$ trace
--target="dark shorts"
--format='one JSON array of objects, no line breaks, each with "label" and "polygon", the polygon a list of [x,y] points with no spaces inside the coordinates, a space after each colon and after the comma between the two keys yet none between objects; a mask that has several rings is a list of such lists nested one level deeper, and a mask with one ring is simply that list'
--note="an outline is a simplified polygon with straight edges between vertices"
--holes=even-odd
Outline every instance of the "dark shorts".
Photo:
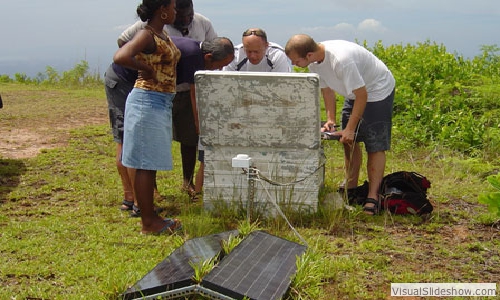
[{"label": "dark shorts", "polygon": [[[359,124],[356,139],[357,142],[363,142],[368,153],[390,150],[391,137],[392,119],[394,96],[394,91],[382,101],[372,102],[367,103],[362,119]],[[354,103],[354,100],[345,99],[342,111],[342,128],[345,128],[350,117]]]},{"label": "dark shorts", "polygon": [[105,71],[105,90],[107,99],[109,116],[110,123],[114,140],[117,143],[123,144],[124,124],[124,115],[126,99],[131,90],[133,89],[134,83],[126,81],[118,77],[111,66]]},{"label": "dark shorts", "polygon": [[204,150],[199,150],[198,153],[198,161],[202,163],[204,162]]},{"label": "dark shorts", "polygon": [[196,130],[192,108],[191,102],[190,91],[186,91],[184,92],[177,92],[173,101],[172,117],[173,127],[173,139],[176,141],[186,145],[193,146],[198,146],[198,135],[196,134]]}]

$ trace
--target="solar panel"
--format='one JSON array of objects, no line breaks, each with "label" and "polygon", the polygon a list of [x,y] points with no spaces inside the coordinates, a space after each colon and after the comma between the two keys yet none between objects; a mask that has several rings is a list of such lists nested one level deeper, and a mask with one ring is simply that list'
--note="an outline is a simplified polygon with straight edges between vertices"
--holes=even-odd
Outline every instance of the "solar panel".
[{"label": "solar panel", "polygon": [[262,231],[254,231],[237,246],[233,250],[230,254],[223,258],[217,267],[203,278],[201,286],[236,299],[243,299],[245,296],[251,299],[266,300],[266,299],[273,300],[282,298],[288,289],[291,281],[291,277],[296,271],[296,258],[305,252],[307,247],[266,233]]},{"label": "solar panel", "polygon": [[196,284],[191,279],[194,274],[194,271],[189,262],[196,263],[213,258],[221,252],[221,240],[228,240],[230,236],[238,236],[238,231],[234,230],[198,238],[190,239],[177,249],[147,274],[124,293],[122,295],[123,299],[133,299],[137,298],[141,299],[145,296],[183,288]]}]

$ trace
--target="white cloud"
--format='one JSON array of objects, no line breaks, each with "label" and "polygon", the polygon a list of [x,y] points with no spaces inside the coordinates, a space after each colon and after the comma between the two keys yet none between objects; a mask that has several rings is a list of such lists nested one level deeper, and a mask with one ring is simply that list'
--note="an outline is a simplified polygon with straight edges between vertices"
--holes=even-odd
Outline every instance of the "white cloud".
[{"label": "white cloud", "polygon": [[339,23],[333,27],[333,30],[337,32],[349,33],[353,33],[355,30],[355,26],[351,25],[353,24],[345,23]]},{"label": "white cloud", "polygon": [[333,26],[324,26],[308,27],[302,28],[302,32],[310,34],[317,40],[338,39],[342,39],[351,41],[360,40],[367,40],[371,42],[374,42],[385,37],[385,34],[390,31],[380,21],[373,19],[365,19],[357,25],[345,22],[338,23]]},{"label": "white cloud", "polygon": [[373,32],[382,33],[387,31],[387,28],[384,27],[381,22],[378,21],[374,19],[366,19],[359,23],[357,29],[362,32],[368,31]]},{"label": "white cloud", "polygon": [[334,39],[340,39],[349,40],[353,41],[355,36],[356,31],[356,27],[354,25],[347,23],[338,23],[338,24],[331,26],[302,27],[298,32],[308,34],[312,36],[317,42],[322,41]]}]

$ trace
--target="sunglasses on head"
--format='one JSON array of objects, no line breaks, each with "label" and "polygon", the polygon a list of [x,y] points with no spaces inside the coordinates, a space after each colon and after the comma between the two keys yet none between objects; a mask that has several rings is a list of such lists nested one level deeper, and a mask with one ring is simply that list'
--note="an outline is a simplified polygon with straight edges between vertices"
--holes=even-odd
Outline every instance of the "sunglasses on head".
[{"label": "sunglasses on head", "polygon": [[248,30],[243,33],[243,37],[248,36],[254,35],[257,36],[265,38],[267,38],[266,33],[261,30],[257,29],[258,30]]}]

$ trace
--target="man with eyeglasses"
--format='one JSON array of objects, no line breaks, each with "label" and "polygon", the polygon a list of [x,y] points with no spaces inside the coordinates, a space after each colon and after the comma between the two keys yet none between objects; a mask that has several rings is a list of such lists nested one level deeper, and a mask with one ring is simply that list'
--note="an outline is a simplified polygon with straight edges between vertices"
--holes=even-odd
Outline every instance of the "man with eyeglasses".
[{"label": "man with eyeglasses", "polygon": [[225,67],[223,70],[228,71],[242,71],[265,72],[291,72],[291,65],[282,47],[276,43],[268,42],[266,32],[259,28],[250,28],[243,33],[242,38],[242,43],[235,47],[235,58],[232,63]]}]

